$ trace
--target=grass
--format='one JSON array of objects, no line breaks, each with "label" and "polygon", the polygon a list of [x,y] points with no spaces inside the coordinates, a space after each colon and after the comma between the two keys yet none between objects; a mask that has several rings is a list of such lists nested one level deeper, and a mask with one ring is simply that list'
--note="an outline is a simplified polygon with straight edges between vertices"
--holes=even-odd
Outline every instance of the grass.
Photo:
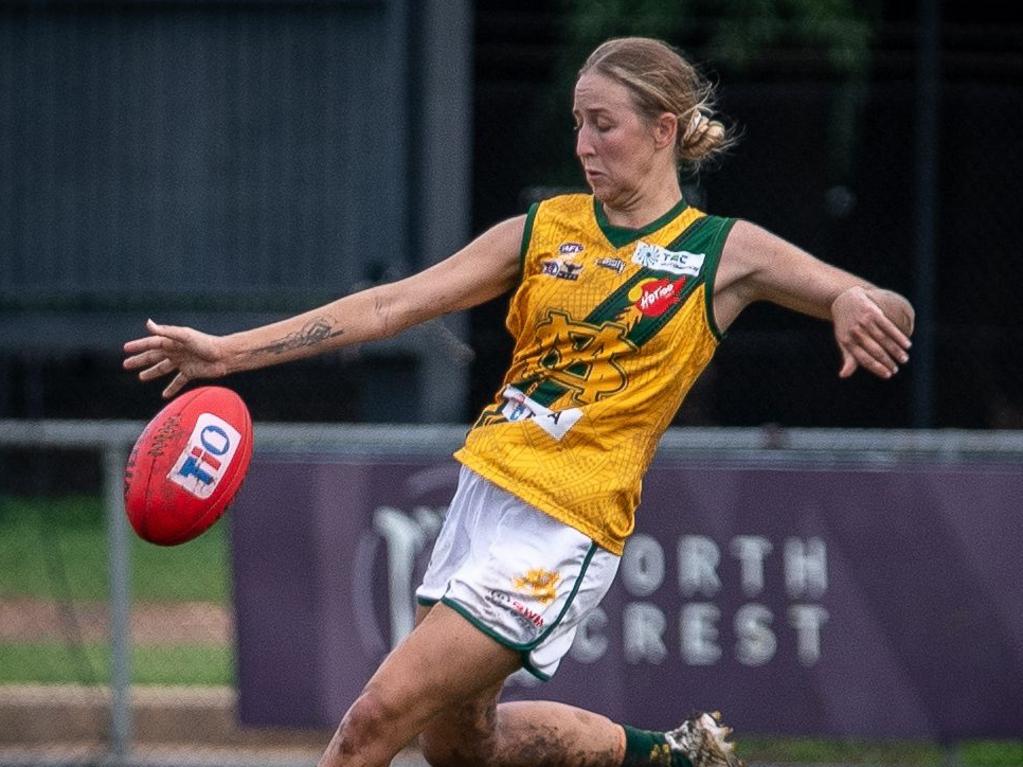
[{"label": "grass", "polygon": [[898,765],[906,767],[944,767],[950,760],[963,767],[1021,767],[1023,763],[1023,741],[967,741],[959,744],[957,749],[948,752],[936,743],[908,741],[833,740],[817,738],[774,738],[762,737],[739,737],[740,755],[750,763],[798,763],[870,765]]},{"label": "grass", "polygon": [[[30,499],[0,498],[0,598],[33,598],[45,600],[104,601],[108,598],[107,541],[102,501],[93,497]],[[175,547],[157,547],[130,534],[133,601],[174,602],[194,601],[228,605],[231,601],[227,527],[223,520],[194,541]],[[110,676],[109,646],[103,644],[69,645],[56,640],[30,643],[6,643],[0,646],[0,683],[108,683]],[[179,644],[132,647],[132,679],[140,684],[231,685],[233,677],[233,646]]]},{"label": "grass", "polygon": [[975,741],[964,743],[960,751],[963,764],[973,767],[1018,767],[1023,764],[1023,739],[1014,741]]},{"label": "grass", "polygon": [[[0,663],[0,684],[21,683],[46,684],[69,683],[92,685],[110,683],[110,652],[108,645],[92,644],[83,646],[84,657],[61,643],[40,643],[4,644],[2,651],[3,659]],[[189,645],[135,646],[132,650],[132,681],[137,684],[162,685],[229,686],[233,684],[233,652],[231,646]]]},{"label": "grass", "polygon": [[740,753],[748,762],[771,763],[883,764],[897,764],[912,767],[936,766],[941,764],[944,756],[939,746],[929,742],[898,741],[831,740],[816,738],[774,738],[763,736],[739,738]]},{"label": "grass", "polygon": [[[0,498],[0,597],[67,598],[77,600],[105,600],[108,594],[107,547],[102,504],[98,498],[74,497],[57,499],[24,499]],[[132,598],[143,601],[202,601],[225,605],[231,600],[226,519],[222,520],[207,533],[188,543],[173,547],[160,547],[145,542],[131,534]]]}]

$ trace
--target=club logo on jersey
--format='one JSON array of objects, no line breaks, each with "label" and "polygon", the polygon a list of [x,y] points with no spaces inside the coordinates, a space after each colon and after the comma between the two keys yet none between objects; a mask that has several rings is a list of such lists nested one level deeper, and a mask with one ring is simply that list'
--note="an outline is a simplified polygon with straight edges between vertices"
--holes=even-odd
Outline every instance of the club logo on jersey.
[{"label": "club logo on jersey", "polygon": [[578,405],[590,404],[622,390],[627,384],[628,377],[618,358],[635,352],[637,347],[628,338],[628,327],[622,323],[609,321],[598,324],[574,321],[566,312],[550,309],[545,320],[536,324],[536,342],[539,349],[536,370],[525,370],[525,379],[542,378],[554,382],[572,394],[574,403]]},{"label": "club logo on jersey", "polygon": [[561,579],[560,573],[556,571],[548,571],[541,568],[536,568],[529,570],[520,577],[514,579],[513,584],[515,588],[527,594],[534,599],[544,605],[549,604],[555,600],[557,596],[556,588]]},{"label": "club logo on jersey", "polygon": [[578,280],[583,265],[569,262],[558,259],[554,260],[543,261],[541,265],[541,270],[542,274],[552,276],[559,279],[574,281]]},{"label": "club logo on jersey", "polygon": [[188,442],[168,475],[168,479],[198,498],[205,499],[211,495],[226,472],[242,439],[240,433],[224,420],[210,413],[201,413],[198,418]]},{"label": "club logo on jersey", "polygon": [[693,253],[686,251],[671,251],[659,246],[639,241],[633,254],[632,262],[656,271],[662,271],[677,275],[697,276],[702,268],[706,256],[702,253]]},{"label": "club logo on jersey", "polygon": [[625,263],[623,260],[616,258],[600,258],[595,262],[598,266],[612,270],[620,274],[624,271]]},{"label": "club logo on jersey", "polygon": [[683,287],[686,281],[686,277],[681,277],[673,282],[665,278],[645,280],[632,289],[629,294],[630,300],[634,301],[634,305],[644,316],[653,318],[661,315],[678,302]]},{"label": "club logo on jersey", "polygon": [[569,255],[579,253],[583,251],[584,247],[582,244],[574,242],[567,242],[561,244],[558,249],[559,254],[564,255]]}]

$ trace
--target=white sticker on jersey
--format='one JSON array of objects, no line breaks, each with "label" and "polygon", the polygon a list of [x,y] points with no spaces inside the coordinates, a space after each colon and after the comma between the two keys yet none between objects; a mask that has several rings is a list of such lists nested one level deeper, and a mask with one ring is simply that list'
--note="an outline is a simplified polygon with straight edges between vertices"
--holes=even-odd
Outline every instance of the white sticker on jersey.
[{"label": "white sticker on jersey", "polygon": [[534,423],[556,440],[560,441],[565,435],[579,420],[583,414],[580,408],[570,408],[559,411],[553,411],[536,402],[514,387],[510,385],[505,388],[503,394],[506,402],[501,412],[510,421],[518,421],[532,419]]},{"label": "white sticker on jersey", "polygon": [[702,253],[694,253],[686,251],[671,251],[656,245],[640,241],[637,245],[632,258],[632,262],[653,270],[667,272],[678,275],[684,275],[697,276],[702,268],[706,255]]}]

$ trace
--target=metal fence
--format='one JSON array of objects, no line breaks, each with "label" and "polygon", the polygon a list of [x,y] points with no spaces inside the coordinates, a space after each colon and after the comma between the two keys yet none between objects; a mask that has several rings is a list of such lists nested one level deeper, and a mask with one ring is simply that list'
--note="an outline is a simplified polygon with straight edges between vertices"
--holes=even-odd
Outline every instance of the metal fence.
[{"label": "metal fence", "polygon": [[[0,551],[5,567],[0,573],[0,655],[6,655],[0,701],[0,763],[152,763],[221,760],[216,763],[310,764],[331,733],[302,731],[244,731],[235,723],[232,661],[233,615],[230,600],[159,601],[132,594],[147,560],[139,560],[139,542],[130,533],[123,510],[122,483],[125,455],[144,425],[136,422],[0,421],[0,449],[36,452],[43,456],[66,450],[87,451],[101,459],[103,517],[94,527],[105,531],[85,561],[86,569],[106,572],[104,596],[99,602],[63,592],[83,571],[66,572],[64,585],[51,591],[24,586],[23,573],[41,567],[54,551],[74,568],[76,541],[55,517],[47,535],[18,545],[17,539],[24,531],[23,509],[11,503],[5,481],[0,487],[0,522],[6,543]],[[761,466],[802,460],[817,465],[868,465],[882,469],[899,461],[1018,463],[1023,459],[1023,434],[1014,432],[733,429],[686,429],[667,432],[658,455],[739,462]],[[288,455],[316,453],[364,456],[408,455],[445,456],[462,441],[462,427],[293,425],[263,423],[257,426],[257,452]],[[155,673],[145,650],[162,631],[164,640],[187,638],[179,654],[164,654]],[[205,642],[227,656],[209,678],[196,675]],[[59,515],[56,499],[43,499],[42,517]],[[214,568],[214,560],[191,562],[193,579],[202,577],[197,568]],[[101,653],[87,657],[91,644],[101,644]],[[156,550],[164,560],[181,552]],[[180,570],[167,577],[183,578]]]}]

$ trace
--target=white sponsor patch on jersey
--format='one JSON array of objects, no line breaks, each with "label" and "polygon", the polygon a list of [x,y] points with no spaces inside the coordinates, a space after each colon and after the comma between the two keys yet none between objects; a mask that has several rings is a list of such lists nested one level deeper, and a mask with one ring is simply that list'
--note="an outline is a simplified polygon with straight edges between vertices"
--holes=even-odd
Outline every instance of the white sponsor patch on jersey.
[{"label": "white sponsor patch on jersey", "polygon": [[529,398],[515,387],[507,385],[503,393],[506,402],[501,412],[510,421],[532,420],[538,426],[556,440],[560,441],[564,436],[579,420],[583,414],[580,408],[570,408],[559,411],[553,411]]},{"label": "white sponsor patch on jersey", "polygon": [[697,276],[702,268],[706,257],[704,253],[694,253],[686,251],[671,251],[657,245],[647,243],[640,241],[637,245],[632,257],[632,262],[652,270],[666,272],[677,275]]}]

